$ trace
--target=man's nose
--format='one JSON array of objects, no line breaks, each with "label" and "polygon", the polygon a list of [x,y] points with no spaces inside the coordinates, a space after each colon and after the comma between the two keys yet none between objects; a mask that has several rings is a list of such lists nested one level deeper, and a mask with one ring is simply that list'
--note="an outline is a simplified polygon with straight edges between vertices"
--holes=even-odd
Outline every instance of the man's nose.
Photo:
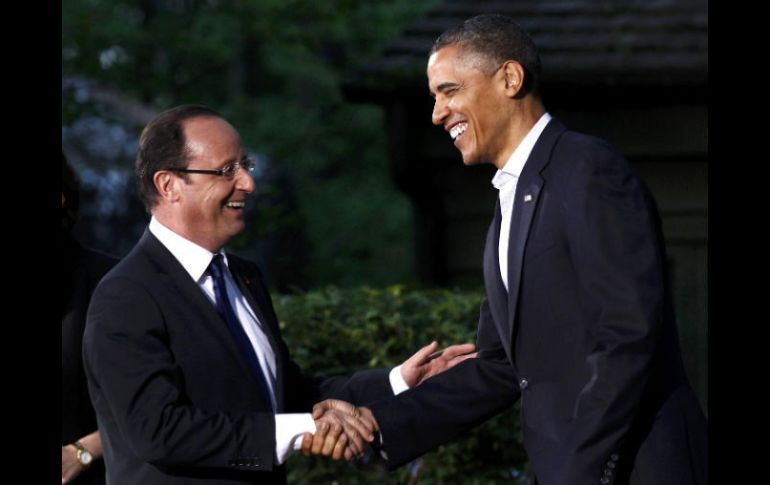
[{"label": "man's nose", "polygon": [[245,192],[250,193],[254,191],[256,187],[256,184],[251,174],[247,169],[239,168],[235,175],[236,179],[236,188]]},{"label": "man's nose", "polygon": [[433,110],[432,115],[432,121],[434,125],[442,125],[448,116],[449,112],[446,101],[438,98],[435,101]]}]

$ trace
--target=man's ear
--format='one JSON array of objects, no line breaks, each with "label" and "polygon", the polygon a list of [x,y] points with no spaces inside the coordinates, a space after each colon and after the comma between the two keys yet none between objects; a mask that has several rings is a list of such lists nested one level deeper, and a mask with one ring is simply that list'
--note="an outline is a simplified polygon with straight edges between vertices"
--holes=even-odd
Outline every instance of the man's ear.
[{"label": "man's ear", "polygon": [[504,63],[502,67],[503,76],[506,84],[505,89],[505,94],[512,98],[517,96],[523,87],[525,76],[525,72],[521,64],[516,61],[510,60]]},{"label": "man's ear", "polygon": [[181,178],[174,175],[171,171],[165,170],[158,170],[153,177],[153,181],[160,198],[168,202],[173,202],[179,199],[181,193],[179,185],[181,182]]}]

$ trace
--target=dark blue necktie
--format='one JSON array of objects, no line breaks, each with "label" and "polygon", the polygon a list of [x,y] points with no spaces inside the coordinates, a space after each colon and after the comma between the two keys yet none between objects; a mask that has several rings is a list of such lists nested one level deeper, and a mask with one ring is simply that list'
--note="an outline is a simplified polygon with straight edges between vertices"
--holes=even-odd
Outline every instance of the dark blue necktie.
[{"label": "dark blue necktie", "polygon": [[231,305],[227,294],[222,265],[222,254],[216,254],[209,266],[209,270],[213,278],[213,283],[217,310],[224,319],[242,355],[245,359],[255,379],[261,388],[272,409],[269,387],[255,351],[236,314]]}]

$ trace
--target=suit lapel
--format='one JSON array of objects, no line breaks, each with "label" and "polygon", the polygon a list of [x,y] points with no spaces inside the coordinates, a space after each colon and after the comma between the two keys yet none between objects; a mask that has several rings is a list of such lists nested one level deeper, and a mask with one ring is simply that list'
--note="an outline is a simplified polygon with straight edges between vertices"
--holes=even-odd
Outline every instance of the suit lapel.
[{"label": "suit lapel", "polygon": [[510,336],[510,332],[507,328],[509,323],[507,296],[500,273],[499,253],[498,248],[502,216],[501,215],[499,198],[497,198],[494,217],[488,232],[484,254],[484,277],[488,300],[494,323],[497,327],[508,359],[512,363],[512,351],[509,338],[503,337],[506,335]]},{"label": "suit lapel", "polygon": [[522,266],[528,238],[535,213],[539,203],[544,181],[540,174],[547,164],[557,140],[566,129],[564,125],[554,118],[549,122],[536,143],[524,167],[516,189],[516,195],[511,222],[508,252],[508,311],[509,325],[504,326],[507,333],[505,342],[512,346],[516,334],[517,320],[517,313],[521,284]]},{"label": "suit lapel", "polygon": [[525,185],[520,183],[524,181],[523,177],[516,189],[516,199],[512,216],[508,252],[508,296],[509,320],[510,324],[504,327],[507,331],[506,342],[512,345],[517,320],[516,315],[521,279],[523,257],[527,239],[543,183],[542,179],[538,176]]},{"label": "suit lapel", "polygon": [[168,249],[147,229],[139,243],[144,248],[159,273],[169,279],[167,283],[173,285],[200,317],[205,322],[206,328],[210,330],[226,350],[232,354],[244,372],[250,379],[254,379],[248,365],[228,329],[225,321],[195,281]]}]

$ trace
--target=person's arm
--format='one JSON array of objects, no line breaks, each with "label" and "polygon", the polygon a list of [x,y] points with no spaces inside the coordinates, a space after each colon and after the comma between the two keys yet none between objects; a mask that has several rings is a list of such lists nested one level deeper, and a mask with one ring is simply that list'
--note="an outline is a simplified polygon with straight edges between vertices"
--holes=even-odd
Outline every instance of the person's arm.
[{"label": "person's arm", "polygon": [[[467,359],[447,371],[424,382],[420,386],[393,397],[378,401],[357,410],[366,416],[370,411],[374,423],[381,432],[383,456],[389,468],[395,468],[415,458],[490,418],[515,402],[521,394],[512,369],[505,355],[485,298],[481,305],[477,345],[479,350],[477,358]],[[305,436],[301,447],[306,454],[316,454],[326,441],[320,432],[316,437]],[[322,414],[324,410],[334,408],[349,412],[354,412],[347,404],[336,401],[325,401],[316,405],[314,416]]]},{"label": "person's arm", "polygon": [[[73,444],[68,444],[62,447],[62,485],[70,483],[84,470],[91,464],[83,465],[78,458],[78,448]],[[102,449],[100,436],[98,430],[81,438],[77,441],[91,456],[94,461],[102,458]]]},{"label": "person's arm", "polygon": [[653,356],[657,348],[664,312],[663,254],[656,230],[656,216],[645,188],[618,154],[609,149],[601,149],[575,164],[563,205],[563,221],[573,263],[581,291],[580,297],[586,308],[594,308],[597,317],[585,331],[593,336],[593,346],[586,360],[592,371],[592,377],[578,395],[569,434],[564,437],[562,484],[580,484],[595,481],[597,470],[602,470],[608,461],[624,461],[621,444],[635,419],[649,378]]},{"label": "person's arm", "polygon": [[[298,450],[303,432],[312,435],[323,422],[314,420],[308,411],[317,401],[333,398],[360,404],[391,396],[418,385],[425,380],[450,368],[465,359],[473,357],[474,344],[452,345],[443,350],[441,355],[431,355],[437,348],[437,343],[433,343],[420,349],[402,364],[390,370],[382,369],[372,369],[357,372],[350,376],[320,377],[309,377],[303,374],[300,368],[290,357],[291,353],[283,340],[278,338],[275,354],[287,357],[283,375],[285,387],[292,390],[286,397],[285,410],[288,414],[276,414],[275,419],[275,453],[279,464],[285,462],[293,451]],[[266,318],[265,324],[271,325],[277,334],[281,334],[269,291],[259,268],[248,261],[232,258],[231,263],[239,273],[248,274],[251,281],[256,284],[249,285],[249,290],[260,304],[260,308]],[[359,454],[362,450],[361,433],[344,433],[339,429],[331,427],[333,423],[326,423],[323,428],[337,437],[344,436],[352,446],[352,453]]]},{"label": "person's arm", "polygon": [[[314,452],[340,459],[344,456],[347,460],[364,452],[362,440],[364,435],[360,427],[363,423],[352,421],[360,428],[348,431],[341,421],[330,422],[323,426],[320,424],[333,417],[320,414],[313,416],[309,414],[276,414],[276,454],[279,463],[283,463],[293,451],[300,450],[301,439],[305,433],[311,438],[318,431],[320,439],[316,441]],[[426,380],[451,368],[466,359],[475,357],[475,345],[471,343],[450,346],[437,353],[438,343],[434,342],[420,349],[403,363],[390,371],[388,375],[390,387],[390,394],[380,390],[380,395],[396,395],[410,388],[418,386]],[[357,378],[335,378],[327,381],[325,385],[329,387],[335,382],[336,394],[342,394],[342,389],[356,388],[355,382],[362,379],[360,372]],[[353,397],[353,401],[361,403],[361,399]],[[345,450],[349,442],[351,450]],[[369,374],[370,380],[374,374]],[[335,427],[335,422],[341,425]]]},{"label": "person's arm", "polygon": [[249,470],[270,470],[274,467],[275,425],[273,412],[224,413],[195,407],[186,394],[184,375],[169,347],[169,328],[158,302],[142,285],[125,278],[112,278],[101,283],[94,293],[90,307],[83,342],[84,364],[92,396],[96,404],[104,406],[133,453],[144,461],[159,466],[214,467]]}]

